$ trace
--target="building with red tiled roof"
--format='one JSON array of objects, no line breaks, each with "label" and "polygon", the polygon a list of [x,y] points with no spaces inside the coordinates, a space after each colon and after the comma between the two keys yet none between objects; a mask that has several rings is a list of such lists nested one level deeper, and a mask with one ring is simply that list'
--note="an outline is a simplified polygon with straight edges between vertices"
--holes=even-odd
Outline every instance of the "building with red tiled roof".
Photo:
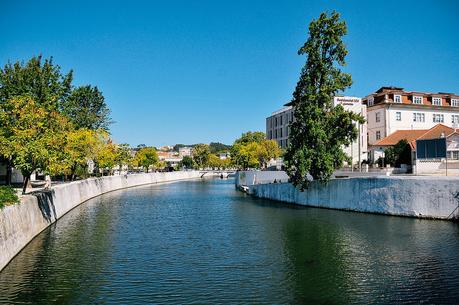
[{"label": "building with red tiled roof", "polygon": [[402,88],[398,87],[382,87],[375,92],[363,98],[362,102],[367,105],[367,113],[368,145],[375,145],[378,141],[399,130],[427,130],[438,124],[442,124],[454,128],[459,127],[459,95],[452,93],[433,93],[410,91],[406,91]]},{"label": "building with red tiled roof", "polygon": [[443,124],[438,124],[429,129],[409,130],[398,130],[386,137],[378,141],[371,146],[370,147],[370,155],[372,160],[375,161],[380,157],[384,157],[384,150],[392,146],[396,145],[399,141],[403,140],[407,141],[412,151],[413,164],[414,164],[416,147],[416,140],[422,140],[442,138],[442,137],[447,138],[448,148],[448,153],[451,159],[459,159],[459,145],[455,144],[459,135],[456,129],[450,127]]}]

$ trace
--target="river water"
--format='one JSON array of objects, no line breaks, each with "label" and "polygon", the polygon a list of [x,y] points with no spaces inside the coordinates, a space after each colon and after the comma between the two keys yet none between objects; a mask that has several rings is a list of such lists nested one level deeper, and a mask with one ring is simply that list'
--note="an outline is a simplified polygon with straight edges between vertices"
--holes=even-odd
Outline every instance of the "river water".
[{"label": "river water", "polygon": [[215,180],[209,179],[138,187],[109,193],[84,203],[66,215],[32,241],[0,274],[0,303],[15,304],[287,304],[334,304],[357,303],[363,304],[414,303],[454,303],[459,301],[459,226],[453,223],[290,206],[264,200],[251,198],[235,190],[233,180]]}]

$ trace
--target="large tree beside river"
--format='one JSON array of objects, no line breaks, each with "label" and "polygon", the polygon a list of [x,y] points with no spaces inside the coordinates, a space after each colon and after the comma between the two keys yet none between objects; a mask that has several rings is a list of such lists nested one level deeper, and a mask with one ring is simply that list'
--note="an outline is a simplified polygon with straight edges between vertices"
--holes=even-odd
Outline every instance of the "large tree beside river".
[{"label": "large tree beside river", "polygon": [[298,54],[307,56],[306,63],[301,72],[291,103],[294,109],[294,115],[295,119],[290,126],[289,144],[285,157],[286,168],[293,184],[302,190],[308,187],[309,183],[308,174],[315,180],[326,182],[331,176],[334,170],[342,165],[346,157],[342,147],[351,143],[357,136],[356,122],[364,123],[363,117],[354,113],[347,111],[341,106],[333,106],[332,100],[335,95],[352,85],[351,74],[344,73],[340,70],[340,66],[344,66],[347,50],[342,37],[348,32],[345,22],[341,20],[338,13],[334,12],[329,15],[325,13],[321,14],[318,19],[311,22],[309,28],[309,37],[305,44],[299,49]]}]

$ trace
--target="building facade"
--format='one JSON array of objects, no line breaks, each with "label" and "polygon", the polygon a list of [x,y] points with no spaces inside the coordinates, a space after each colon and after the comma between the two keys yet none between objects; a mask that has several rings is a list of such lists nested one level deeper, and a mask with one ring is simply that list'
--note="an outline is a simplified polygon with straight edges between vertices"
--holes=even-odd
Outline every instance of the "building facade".
[{"label": "building facade", "polygon": [[267,139],[276,140],[280,147],[284,149],[288,147],[289,125],[291,121],[293,121],[293,106],[286,106],[279,110],[272,113],[266,120],[266,135]]},{"label": "building facade", "polygon": [[[266,135],[268,139],[276,140],[281,148],[288,148],[289,126],[294,119],[293,110],[292,106],[287,106],[273,113],[266,120]],[[347,155],[352,158],[352,163],[357,164],[361,161],[367,159],[367,139],[366,135],[367,133],[366,124],[357,124],[357,130],[359,131],[359,135],[357,139],[347,147],[344,147],[344,150]],[[366,119],[366,105],[363,104],[361,99],[356,97],[340,96],[336,96],[333,100],[333,106],[342,105],[346,111],[352,111],[361,115]]]},{"label": "building facade", "polygon": [[443,124],[452,128],[457,128],[459,125],[459,96],[452,93],[432,93],[405,91],[403,88],[395,87],[382,87],[374,93],[369,95],[362,99],[363,103],[367,105],[367,112],[368,144],[373,145],[380,140],[398,130],[412,130],[429,129],[438,124]]},{"label": "building facade", "polygon": [[[358,131],[358,136],[356,140],[352,142],[349,146],[343,148],[343,149],[347,156],[351,157],[351,164],[361,164],[362,160],[367,160],[367,123],[362,124],[356,123],[356,127]],[[362,99],[357,97],[339,96],[333,98],[333,102],[334,106],[341,105],[343,106],[345,110],[360,114],[363,118],[367,119],[367,109],[366,105],[362,103]]]}]

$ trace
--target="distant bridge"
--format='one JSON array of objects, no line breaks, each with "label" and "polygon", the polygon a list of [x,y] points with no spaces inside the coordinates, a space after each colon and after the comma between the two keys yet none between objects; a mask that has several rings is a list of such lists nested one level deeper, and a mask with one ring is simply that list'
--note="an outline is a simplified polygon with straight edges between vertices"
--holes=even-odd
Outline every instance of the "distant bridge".
[{"label": "distant bridge", "polygon": [[236,173],[236,170],[201,170],[200,173],[202,178],[205,176],[217,176],[223,178],[227,178],[227,177]]}]

